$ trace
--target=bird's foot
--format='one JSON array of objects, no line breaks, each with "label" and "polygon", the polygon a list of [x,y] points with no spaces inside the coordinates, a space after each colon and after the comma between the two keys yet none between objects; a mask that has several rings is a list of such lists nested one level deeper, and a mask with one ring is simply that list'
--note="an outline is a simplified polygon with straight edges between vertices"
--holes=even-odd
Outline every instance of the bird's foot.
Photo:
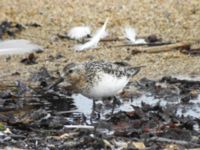
[{"label": "bird's foot", "polygon": [[100,118],[100,113],[98,112],[92,111],[91,115],[90,116],[90,121],[92,125],[94,122],[99,120]]},{"label": "bird's foot", "polygon": [[111,114],[111,118],[113,116],[115,108],[116,108],[116,105],[120,105],[121,103],[119,99],[118,100],[116,96],[114,96],[113,99],[113,103],[111,112],[110,116]]}]

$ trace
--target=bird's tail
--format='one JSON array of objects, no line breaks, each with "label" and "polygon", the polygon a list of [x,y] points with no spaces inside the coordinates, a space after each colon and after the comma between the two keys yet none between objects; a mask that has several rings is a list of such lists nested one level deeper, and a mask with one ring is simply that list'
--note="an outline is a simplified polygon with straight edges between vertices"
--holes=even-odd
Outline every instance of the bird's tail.
[{"label": "bird's tail", "polygon": [[138,66],[136,67],[131,67],[127,70],[129,71],[131,76],[135,76],[138,72],[139,74],[140,69],[146,66]]}]

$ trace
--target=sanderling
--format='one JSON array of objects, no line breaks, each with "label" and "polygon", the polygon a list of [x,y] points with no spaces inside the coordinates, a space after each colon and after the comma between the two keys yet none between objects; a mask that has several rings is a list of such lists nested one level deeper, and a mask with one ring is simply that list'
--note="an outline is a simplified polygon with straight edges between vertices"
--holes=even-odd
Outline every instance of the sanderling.
[{"label": "sanderling", "polygon": [[[115,96],[120,93],[127,84],[131,78],[139,72],[141,67],[133,67],[125,63],[117,62],[113,63],[111,62],[99,61],[95,61],[93,62],[87,62],[79,64],[71,63],[65,66],[63,70],[63,72],[60,79],[52,86],[54,86],[58,84],[63,81],[69,83],[70,85],[70,89],[74,90],[76,92],[80,93],[85,96],[93,99],[93,110],[95,110],[95,100],[107,97],[111,97]],[[113,103],[113,107],[112,114],[113,112],[115,103],[114,105]]]}]

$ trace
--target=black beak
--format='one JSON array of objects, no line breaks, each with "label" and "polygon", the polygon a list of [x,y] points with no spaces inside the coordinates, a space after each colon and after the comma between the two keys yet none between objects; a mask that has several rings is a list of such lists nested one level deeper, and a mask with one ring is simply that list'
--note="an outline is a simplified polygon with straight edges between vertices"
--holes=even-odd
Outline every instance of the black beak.
[{"label": "black beak", "polygon": [[48,87],[48,91],[49,90],[53,88],[59,84],[60,83],[64,81],[64,78],[62,77],[60,77],[56,82]]}]

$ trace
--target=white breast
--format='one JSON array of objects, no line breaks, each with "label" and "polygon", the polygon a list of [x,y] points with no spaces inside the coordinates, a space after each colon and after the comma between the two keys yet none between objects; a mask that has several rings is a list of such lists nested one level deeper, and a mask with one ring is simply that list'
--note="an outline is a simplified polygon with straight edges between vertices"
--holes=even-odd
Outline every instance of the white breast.
[{"label": "white breast", "polygon": [[94,85],[90,90],[89,94],[91,97],[98,98],[113,96],[121,92],[128,82],[129,80],[126,76],[119,78],[109,74],[103,73],[101,73],[100,76],[101,77]]}]

